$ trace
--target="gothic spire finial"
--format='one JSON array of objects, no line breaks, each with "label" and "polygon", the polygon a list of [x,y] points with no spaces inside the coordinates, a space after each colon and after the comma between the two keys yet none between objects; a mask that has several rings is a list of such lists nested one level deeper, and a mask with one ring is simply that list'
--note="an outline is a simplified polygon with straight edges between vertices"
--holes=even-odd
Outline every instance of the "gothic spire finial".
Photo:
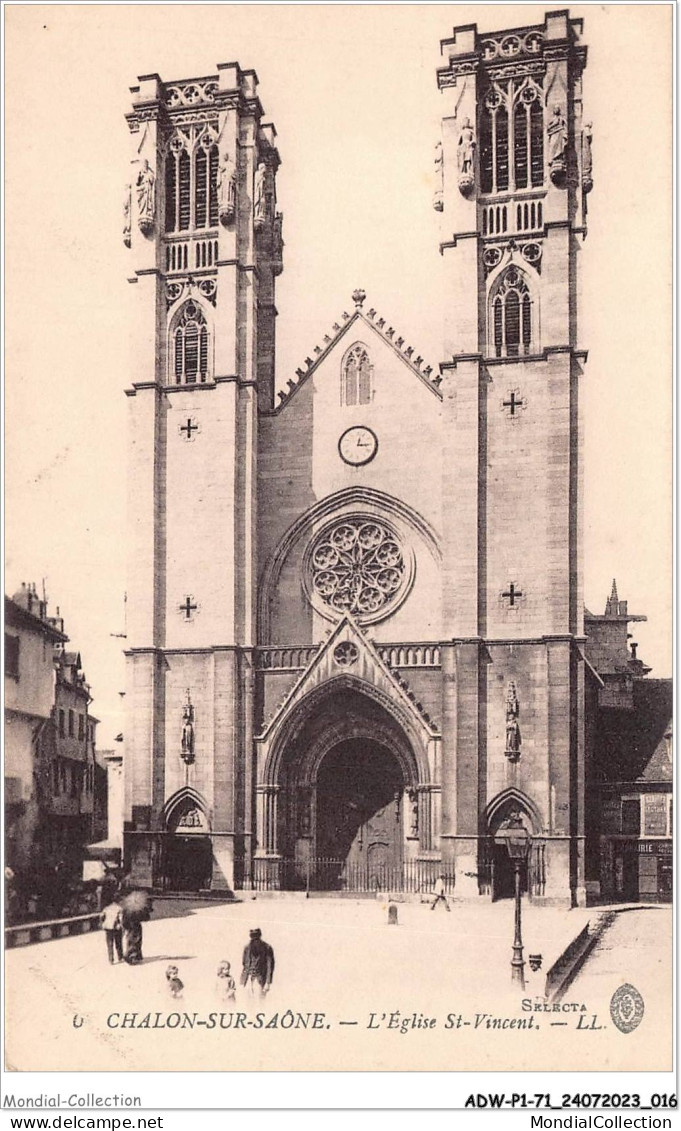
[{"label": "gothic spire finial", "polygon": [[606,605],[605,616],[617,616],[619,613],[619,599],[617,589],[616,579],[613,578],[610,597],[606,600]]},{"label": "gothic spire finial", "polygon": [[359,288],[352,292],[352,299],[355,305],[356,311],[361,309],[366,298],[366,293],[363,289]]}]

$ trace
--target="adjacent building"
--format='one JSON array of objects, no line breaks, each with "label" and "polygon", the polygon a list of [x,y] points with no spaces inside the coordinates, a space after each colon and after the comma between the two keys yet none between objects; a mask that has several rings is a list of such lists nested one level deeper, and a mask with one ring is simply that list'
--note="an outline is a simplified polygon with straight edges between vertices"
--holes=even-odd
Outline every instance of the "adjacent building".
[{"label": "adjacent building", "polygon": [[36,862],[36,850],[43,851],[44,817],[50,805],[52,792],[52,764],[54,753],[53,715],[55,686],[54,651],[65,644],[67,637],[47,616],[47,602],[38,595],[35,586],[23,584],[12,599],[5,597],[5,658],[4,681],[5,704],[4,758],[6,865],[17,874],[32,868]]},{"label": "adjacent building", "polygon": [[45,892],[81,878],[84,849],[93,835],[96,729],[98,721],[90,712],[91,695],[78,651],[66,651],[68,640],[58,608],[56,616],[48,616],[47,599],[38,595],[35,585],[24,583],[11,599],[5,597],[5,781],[7,849],[6,860],[24,894]]},{"label": "adjacent building", "polygon": [[587,881],[592,893],[603,899],[669,901],[672,897],[673,860],[672,743],[673,698],[672,680],[649,678],[649,669],[637,656],[637,643],[629,643],[628,624],[647,618],[629,613],[627,602],[619,600],[615,581],[602,616],[585,612],[586,654],[591,667],[587,691],[588,740],[587,745]]}]

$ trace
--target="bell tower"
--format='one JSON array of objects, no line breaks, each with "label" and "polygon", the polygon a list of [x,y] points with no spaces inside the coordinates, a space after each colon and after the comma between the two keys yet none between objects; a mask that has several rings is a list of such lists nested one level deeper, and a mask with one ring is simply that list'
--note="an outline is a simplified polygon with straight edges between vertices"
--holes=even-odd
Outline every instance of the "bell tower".
[{"label": "bell tower", "polygon": [[586,356],[579,339],[579,259],[586,234],[586,194],[591,190],[591,130],[582,122],[582,75],[586,62],[581,21],[560,10],[547,14],[541,24],[482,35],[474,24],[459,27],[441,44],[445,63],[436,74],[442,97],[442,135],[436,151],[437,184],[434,205],[441,215],[441,250],[444,268],[444,353],[441,367],[445,434],[443,485],[444,611],[442,841],[444,856],[455,861],[460,896],[494,885],[494,870],[502,867],[493,837],[508,816],[520,817],[533,838],[527,878],[534,897],[583,901],[583,729],[582,434],[580,390]]},{"label": "bell tower", "polygon": [[281,215],[277,213],[275,182],[279,162],[274,127],[263,123],[255,73],[228,62],[209,77],[166,82],[157,75],[142,76],[132,91],[132,111],[127,115],[131,144],[131,164],[124,204],[124,241],[130,252],[131,302],[128,481],[127,679],[125,856],[137,882],[156,885],[172,866],[189,886],[233,887],[235,861],[250,856],[252,711],[252,651],[255,641],[255,559],[257,410],[272,408],[274,384],[274,282],[282,267]]}]

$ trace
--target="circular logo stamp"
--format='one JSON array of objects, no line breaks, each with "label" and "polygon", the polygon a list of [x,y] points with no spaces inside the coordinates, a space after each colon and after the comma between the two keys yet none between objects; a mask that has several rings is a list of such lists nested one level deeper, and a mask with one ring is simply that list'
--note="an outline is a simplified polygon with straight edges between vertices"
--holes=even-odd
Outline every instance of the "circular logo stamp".
[{"label": "circular logo stamp", "polygon": [[610,1012],[614,1025],[623,1033],[630,1033],[640,1024],[644,1013],[644,1003],[642,995],[633,985],[627,983],[619,987],[612,996],[610,1004]]}]

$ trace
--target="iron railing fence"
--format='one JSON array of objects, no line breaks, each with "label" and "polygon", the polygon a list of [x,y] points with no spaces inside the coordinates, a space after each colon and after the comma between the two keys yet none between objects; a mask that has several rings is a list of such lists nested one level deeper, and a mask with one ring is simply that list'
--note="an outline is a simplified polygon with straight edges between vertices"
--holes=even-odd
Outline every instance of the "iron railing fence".
[{"label": "iron railing fence", "polygon": [[338,858],[318,857],[306,860],[287,858],[256,858],[249,862],[235,859],[235,876],[243,877],[243,887],[261,891],[278,890],[340,891],[363,893],[430,893],[438,877],[443,876],[446,890],[451,893],[454,889],[454,868],[434,860],[413,860],[394,865],[351,862]]}]

